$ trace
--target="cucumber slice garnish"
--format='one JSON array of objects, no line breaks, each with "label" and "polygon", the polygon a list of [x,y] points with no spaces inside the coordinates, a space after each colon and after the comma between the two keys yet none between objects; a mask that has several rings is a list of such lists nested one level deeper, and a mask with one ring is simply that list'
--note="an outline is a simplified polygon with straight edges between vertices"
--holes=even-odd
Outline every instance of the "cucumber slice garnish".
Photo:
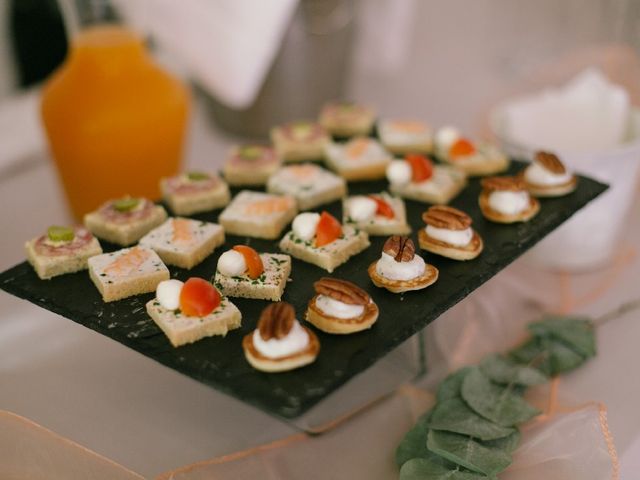
[{"label": "cucumber slice garnish", "polygon": [[57,242],[62,242],[60,241],[68,242],[73,240],[75,236],[74,230],[72,228],[61,226],[50,226],[47,231],[47,235],[49,240]]},{"label": "cucumber slice garnish", "polygon": [[124,197],[126,198],[119,199],[113,202],[114,209],[120,212],[127,212],[132,210],[137,207],[140,202],[140,200],[136,198]]},{"label": "cucumber slice garnish", "polygon": [[210,178],[208,174],[203,172],[194,171],[192,172],[188,172],[187,174],[187,178],[191,181],[200,181],[207,180]]},{"label": "cucumber slice garnish", "polygon": [[249,160],[256,160],[262,156],[262,148],[255,146],[244,146],[239,151],[239,156],[244,159]]}]

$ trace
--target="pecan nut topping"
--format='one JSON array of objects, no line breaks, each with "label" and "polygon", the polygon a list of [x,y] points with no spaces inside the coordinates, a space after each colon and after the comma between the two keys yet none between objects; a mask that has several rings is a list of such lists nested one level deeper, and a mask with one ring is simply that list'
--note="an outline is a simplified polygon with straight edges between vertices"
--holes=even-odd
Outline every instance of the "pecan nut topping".
[{"label": "pecan nut topping", "polygon": [[291,304],[284,302],[272,303],[264,309],[261,314],[258,323],[258,329],[261,337],[265,342],[273,338],[280,339],[286,336],[291,330],[295,321],[295,310]]},{"label": "pecan nut topping", "polygon": [[523,179],[521,177],[509,176],[495,176],[495,177],[482,178],[481,183],[482,188],[488,191],[522,191],[527,189]]},{"label": "pecan nut topping", "polygon": [[370,301],[369,295],[359,287],[351,282],[339,279],[327,277],[324,277],[314,283],[314,289],[318,294],[328,296],[338,301],[352,305],[367,305]]},{"label": "pecan nut topping", "polygon": [[564,165],[555,154],[549,152],[539,151],[535,155],[535,161],[545,168],[547,170],[555,174],[560,175],[566,173],[566,169]]},{"label": "pecan nut topping", "polygon": [[438,228],[452,230],[466,230],[472,223],[471,218],[465,213],[455,208],[447,206],[433,206],[423,213],[422,218],[427,225]]},{"label": "pecan nut topping", "polygon": [[398,262],[408,262],[414,259],[415,253],[415,246],[413,242],[410,238],[397,235],[393,235],[387,239],[383,247],[383,252],[393,257]]}]

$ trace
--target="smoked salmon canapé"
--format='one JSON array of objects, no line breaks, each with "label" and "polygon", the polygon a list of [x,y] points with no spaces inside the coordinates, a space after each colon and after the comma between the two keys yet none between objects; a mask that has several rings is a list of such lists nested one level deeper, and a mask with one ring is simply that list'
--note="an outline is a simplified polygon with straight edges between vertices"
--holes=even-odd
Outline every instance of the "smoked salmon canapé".
[{"label": "smoked salmon canap\u00e9", "polygon": [[160,183],[163,199],[175,215],[189,215],[209,211],[226,206],[230,200],[230,193],[227,185],[216,173],[192,171],[168,178],[163,178]]},{"label": "smoked salmon canap\u00e9", "polygon": [[50,226],[45,234],[27,241],[25,247],[28,262],[32,265],[39,278],[48,279],[62,274],[71,273],[87,269],[89,258],[102,253],[102,249],[97,239],[85,227],[78,227]]},{"label": "smoked salmon canap\u00e9", "polygon": [[320,124],[310,121],[302,120],[288,123],[272,128],[270,133],[272,142],[277,153],[285,162],[295,162],[317,160],[322,159],[325,146],[330,142],[330,137],[326,130]]},{"label": "smoked salmon canap\u00e9", "polygon": [[367,137],[356,137],[345,143],[331,143],[326,146],[325,151],[325,160],[327,165],[339,175],[349,181],[359,181],[380,179],[384,178],[387,165],[391,162],[392,156],[389,152],[385,150],[379,142],[374,139]]},{"label": "smoked salmon canap\u00e9", "polygon": [[158,255],[152,250],[146,247],[137,246],[91,257],[88,262],[90,277],[102,296],[104,302],[109,302],[144,293],[153,292],[161,281],[169,279],[169,271]]},{"label": "smoked salmon canap\u00e9", "polygon": [[233,186],[261,186],[265,185],[268,179],[280,166],[282,162],[281,158],[272,147],[268,146],[253,144],[233,147],[229,153],[223,168],[223,174],[226,181]]},{"label": "smoked salmon canap\u00e9", "polygon": [[170,218],[147,234],[140,240],[139,245],[147,247],[155,251],[166,264],[189,269],[200,263],[225,241],[224,228],[218,224],[178,217]]},{"label": "smoked salmon canap\u00e9", "polygon": [[349,225],[343,225],[334,217],[325,211],[320,214],[308,212],[299,214],[292,223],[292,230],[285,234],[280,243],[280,249],[294,257],[317,266],[331,273],[336,268],[346,262],[353,256],[368,248],[370,244],[367,232]]},{"label": "smoked salmon canap\u00e9", "polygon": [[284,166],[268,179],[267,192],[292,195],[296,198],[299,210],[308,210],[339,199],[345,196],[347,192],[346,180],[317,165],[308,163]]},{"label": "smoked salmon canap\u00e9", "polygon": [[352,102],[342,101],[327,103],[322,109],[319,118],[319,123],[332,135],[340,137],[349,137],[357,135],[368,135],[372,130],[375,119],[375,110],[369,106]]},{"label": "smoked salmon canap\u00e9", "polygon": [[424,122],[417,120],[386,119],[378,122],[378,132],[381,142],[386,149],[392,153],[398,155],[403,155],[409,153],[420,153],[424,154],[432,152],[433,142],[433,133],[429,125]]},{"label": "smoked salmon canap\u00e9", "polygon": [[240,327],[242,315],[238,308],[226,298],[209,282],[201,278],[193,277],[184,282],[174,279],[161,281],[156,288],[156,297],[146,304],[147,313],[165,334],[171,343],[175,347],[195,342],[203,338],[216,335],[225,336],[229,331]]},{"label": "smoked salmon canap\u00e9", "polygon": [[262,299],[274,301],[279,301],[283,295],[291,270],[291,259],[289,255],[270,253],[259,253],[245,245],[238,245],[223,253],[218,260],[214,280],[214,284],[219,291],[226,296]]},{"label": "smoked salmon canap\u00e9", "polygon": [[156,205],[146,198],[126,196],[118,199],[107,201],[95,211],[89,213],[84,216],[84,226],[98,238],[123,246],[129,246],[136,242],[152,229],[164,222],[167,217],[164,207]]},{"label": "smoked salmon canap\u00e9", "polygon": [[344,199],[342,204],[343,218],[343,223],[363,230],[372,235],[388,236],[394,234],[405,235],[411,232],[411,227],[407,222],[405,204],[401,198],[393,196],[385,192],[373,194],[351,196]]},{"label": "smoked salmon canap\u00e9", "polygon": [[278,195],[247,190],[243,190],[237,194],[220,215],[218,220],[228,234],[246,237],[252,237],[270,239],[275,239],[279,237],[282,231],[296,215],[298,210],[296,200],[292,195]]}]

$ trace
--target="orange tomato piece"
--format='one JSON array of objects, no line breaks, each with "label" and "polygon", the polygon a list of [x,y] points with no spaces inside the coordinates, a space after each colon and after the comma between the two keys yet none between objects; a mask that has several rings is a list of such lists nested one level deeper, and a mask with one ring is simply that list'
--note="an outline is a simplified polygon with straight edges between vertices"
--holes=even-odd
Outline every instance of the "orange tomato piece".
[{"label": "orange tomato piece", "polygon": [[377,205],[377,209],[376,214],[382,216],[386,217],[391,219],[395,217],[394,211],[390,204],[380,197],[372,195],[368,197],[375,201]]},{"label": "orange tomato piece", "polygon": [[423,155],[413,154],[406,155],[405,160],[410,164],[412,171],[412,182],[420,182],[425,181],[432,177],[433,173],[433,165],[431,161],[427,157]]},{"label": "orange tomato piece", "polygon": [[214,286],[209,282],[201,278],[193,277],[184,282],[180,295],[180,308],[183,314],[187,316],[193,316],[202,317],[209,314],[221,304],[221,296]]},{"label": "orange tomato piece", "polygon": [[451,146],[449,150],[449,154],[450,158],[454,159],[457,157],[472,155],[476,152],[476,149],[472,142],[464,138],[460,138]]},{"label": "orange tomato piece", "polygon": [[264,266],[262,260],[257,251],[250,247],[245,245],[235,245],[232,249],[242,254],[245,260],[247,267],[249,277],[253,279],[257,279],[264,271]]},{"label": "orange tomato piece", "polygon": [[334,241],[342,235],[342,227],[340,223],[337,219],[324,210],[321,214],[317,227],[315,243],[315,247],[320,247],[328,244]]}]

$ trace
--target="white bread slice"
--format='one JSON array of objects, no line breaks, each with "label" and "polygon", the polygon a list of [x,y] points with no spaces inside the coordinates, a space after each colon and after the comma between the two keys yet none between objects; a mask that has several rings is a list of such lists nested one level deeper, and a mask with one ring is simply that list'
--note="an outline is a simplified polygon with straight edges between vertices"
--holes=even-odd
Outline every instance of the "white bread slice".
[{"label": "white bread slice", "polygon": [[382,144],[387,150],[396,155],[402,155],[412,153],[423,154],[427,154],[431,152],[433,148],[433,133],[430,127],[426,123],[412,120],[394,120],[386,119],[378,122],[378,135]]},{"label": "white bread slice", "polygon": [[401,235],[408,235],[411,231],[411,226],[407,223],[406,216],[406,210],[404,202],[401,198],[392,196],[385,192],[374,194],[380,197],[390,205],[394,212],[394,217],[392,219],[378,215],[369,220],[355,222],[349,215],[349,201],[355,197],[349,197],[343,200],[342,213],[343,211],[343,224],[349,224],[365,231],[370,235],[378,236]]},{"label": "white bread slice", "polygon": [[381,179],[385,177],[386,168],[392,159],[392,155],[388,152],[374,139],[366,137],[355,137],[345,144],[331,143],[326,146],[325,151],[325,159],[326,163],[330,168],[348,181],[357,181]]},{"label": "white bread slice", "polygon": [[280,243],[280,249],[296,258],[318,266],[326,270],[330,273],[340,265],[344,263],[351,257],[359,253],[368,248],[370,244],[368,235],[365,231],[346,225],[342,227],[343,235],[333,242],[324,246],[318,248],[313,245],[313,241],[304,241],[296,237],[293,231],[288,232],[282,239]]},{"label": "white bread slice", "polygon": [[219,306],[211,313],[203,317],[186,316],[178,310],[167,310],[155,299],[149,301],[146,305],[146,310],[149,315],[165,334],[174,347],[195,342],[203,338],[215,335],[225,336],[229,330],[239,328],[241,324],[241,313],[237,307],[227,299],[223,297]]},{"label": "white bread slice", "polygon": [[[310,139],[298,139],[292,138],[286,134],[286,129],[290,128],[290,125],[285,125],[272,128],[270,134],[272,142],[277,153],[285,162],[295,162],[317,160],[322,159],[325,147],[330,141],[328,134],[324,130],[316,136]],[[311,122],[308,122],[313,130],[321,128],[320,126]]]},{"label": "white bread slice", "polygon": [[163,207],[155,205],[152,209],[151,213],[144,218],[133,220],[127,223],[117,223],[110,221],[104,217],[98,210],[85,215],[84,220],[85,226],[96,236],[101,239],[123,246],[128,246],[136,242],[152,229],[164,222],[167,217],[167,214]]},{"label": "white bread slice", "polygon": [[470,155],[455,158],[451,159],[447,152],[439,151],[439,156],[443,161],[455,166],[462,170],[469,176],[481,176],[494,175],[503,172],[508,169],[510,162],[509,158],[496,146],[489,143],[483,142],[478,145],[476,152]]},{"label": "white bread slice", "polygon": [[[200,263],[225,241],[224,228],[218,224],[178,217],[170,218],[161,225],[148,233],[139,241],[139,245],[148,247],[156,251],[165,264],[178,266],[182,268],[189,269]],[[176,221],[188,232],[186,237],[174,238]]]},{"label": "white bread slice", "polygon": [[296,198],[299,210],[308,210],[339,199],[346,195],[347,189],[345,180],[315,164],[305,164],[284,166],[268,179],[267,188],[268,193],[289,194]]},{"label": "white bread slice", "polygon": [[57,276],[69,273],[80,271],[88,268],[88,259],[94,256],[102,253],[102,249],[97,239],[94,236],[89,243],[64,255],[59,255],[51,256],[42,254],[37,251],[36,244],[40,237],[37,237],[26,242],[25,247],[28,262],[33,266],[39,278],[45,280]]},{"label": "white bread slice", "polygon": [[[235,196],[233,200],[220,215],[218,221],[224,227],[227,234],[270,239],[276,239],[285,227],[293,220],[298,211],[295,198],[287,195],[279,195],[243,190]],[[269,204],[275,201],[279,207],[270,212]]]},{"label": "white bread slice", "polygon": [[467,183],[466,174],[461,170],[453,166],[441,165],[435,165],[433,168],[433,175],[429,180],[422,182],[410,182],[404,185],[390,184],[389,188],[392,193],[401,197],[426,203],[437,204],[447,204],[463,190]]},{"label": "white bread slice", "polygon": [[[137,246],[91,257],[88,261],[90,277],[100,292],[105,303],[144,293],[154,292],[159,282],[170,278],[169,271],[157,254],[149,248]],[[114,262],[118,264],[121,268],[115,268]]]},{"label": "white bread slice", "polygon": [[161,180],[161,189],[164,200],[175,215],[189,215],[209,211],[226,206],[230,200],[230,192],[227,184],[219,178],[218,183],[213,187],[205,190],[181,193],[172,191],[167,185],[167,179]]},{"label": "white bread slice", "polygon": [[260,299],[275,301],[280,301],[283,294],[289,277],[291,272],[291,259],[290,255],[267,253],[261,253],[260,257],[263,263],[264,271],[262,275],[257,279],[252,279],[247,275],[231,277],[222,274],[217,270],[214,279],[214,285],[223,295],[231,297],[238,297]]}]

